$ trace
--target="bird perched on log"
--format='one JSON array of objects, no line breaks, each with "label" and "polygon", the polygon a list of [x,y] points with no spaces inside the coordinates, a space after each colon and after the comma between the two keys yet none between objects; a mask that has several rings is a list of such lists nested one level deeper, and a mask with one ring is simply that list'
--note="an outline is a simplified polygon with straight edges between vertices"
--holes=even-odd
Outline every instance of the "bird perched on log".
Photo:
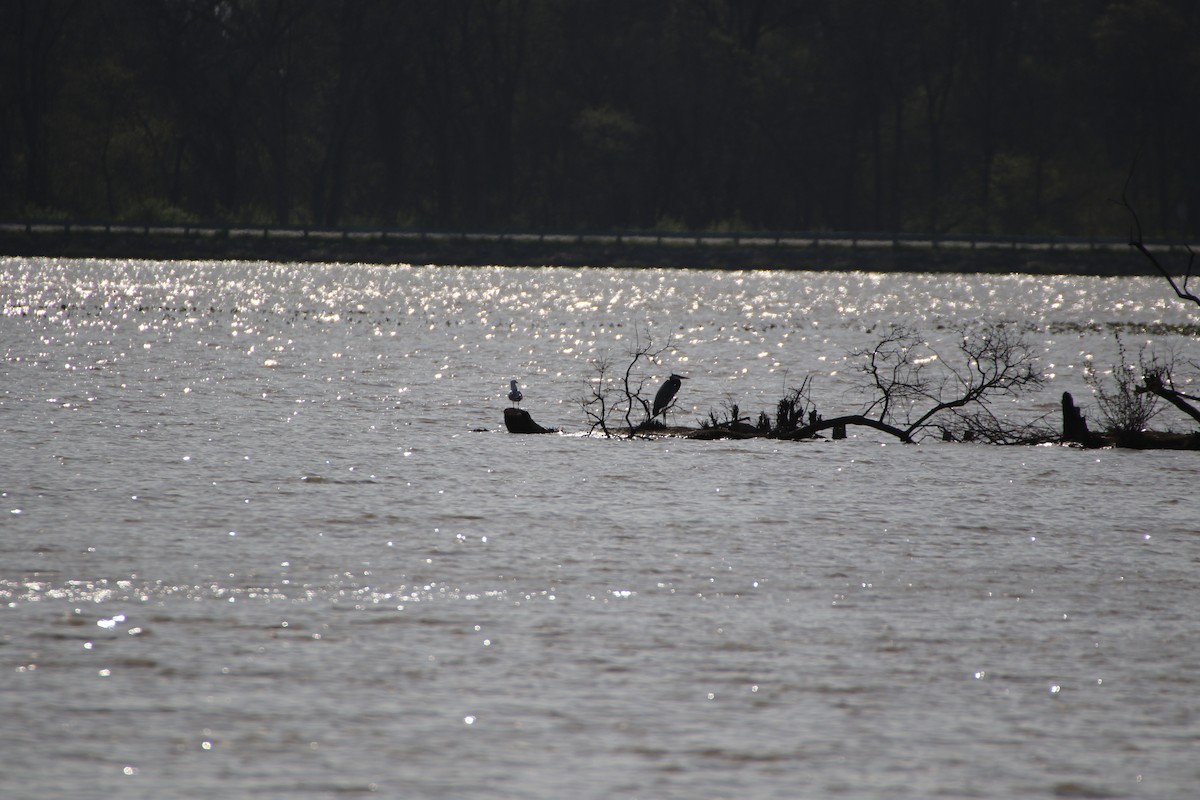
[{"label": "bird perched on log", "polygon": [[518,406],[523,398],[523,395],[519,388],[518,380],[514,379],[510,381],[510,390],[508,393],[508,399]]},{"label": "bird perched on log", "polygon": [[659,389],[655,395],[651,419],[665,413],[681,386],[681,381],[688,377],[675,374],[671,374]]}]

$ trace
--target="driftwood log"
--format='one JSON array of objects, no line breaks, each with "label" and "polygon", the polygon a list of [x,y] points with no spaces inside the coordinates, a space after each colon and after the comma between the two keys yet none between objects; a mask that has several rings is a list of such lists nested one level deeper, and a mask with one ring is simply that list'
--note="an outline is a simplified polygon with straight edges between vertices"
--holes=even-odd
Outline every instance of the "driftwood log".
[{"label": "driftwood log", "polygon": [[522,409],[514,407],[504,408],[504,421],[508,432],[516,434],[533,434],[556,433],[556,429],[547,429],[537,424],[532,418],[529,413]]},{"label": "driftwood log", "polygon": [[701,428],[687,433],[687,438],[701,440],[716,440],[723,439],[740,440],[764,437],[764,432],[757,427],[741,422],[735,422],[727,424]]}]

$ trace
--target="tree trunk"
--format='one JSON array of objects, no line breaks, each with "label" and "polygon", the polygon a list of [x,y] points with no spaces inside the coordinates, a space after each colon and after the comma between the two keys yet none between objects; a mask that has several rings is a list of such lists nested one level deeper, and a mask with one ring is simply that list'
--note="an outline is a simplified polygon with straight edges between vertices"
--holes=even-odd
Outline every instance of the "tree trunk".
[{"label": "tree trunk", "polygon": [[1063,423],[1063,442],[1087,445],[1092,441],[1093,437],[1087,427],[1086,420],[1074,402],[1072,395],[1068,392],[1063,392],[1062,399]]}]

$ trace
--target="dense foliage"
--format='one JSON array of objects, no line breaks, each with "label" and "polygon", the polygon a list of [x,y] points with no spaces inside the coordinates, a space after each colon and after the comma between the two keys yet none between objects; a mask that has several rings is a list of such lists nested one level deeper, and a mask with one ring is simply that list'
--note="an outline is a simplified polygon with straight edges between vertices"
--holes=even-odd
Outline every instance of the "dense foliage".
[{"label": "dense foliage", "polygon": [[1194,236],[1200,227],[1200,3],[1177,0],[0,0],[0,216],[162,221],[181,220],[498,229],[868,230],[928,233],[1122,235],[1126,219],[1113,204],[1136,157],[1138,166],[1130,193],[1151,235]]}]

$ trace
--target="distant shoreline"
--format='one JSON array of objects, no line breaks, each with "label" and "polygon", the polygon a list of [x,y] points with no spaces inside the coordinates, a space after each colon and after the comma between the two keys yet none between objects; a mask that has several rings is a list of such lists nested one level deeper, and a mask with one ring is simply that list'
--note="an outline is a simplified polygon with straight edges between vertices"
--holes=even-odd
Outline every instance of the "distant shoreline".
[{"label": "distant shoreline", "polygon": [[[982,245],[964,241],[852,239],[846,236],[795,238],[713,235],[613,236],[452,234],[234,229],[68,227],[61,224],[36,228],[9,225],[0,230],[0,254],[10,256],[176,260],[241,260],[314,263],[431,264],[454,266],[520,266],[674,268],[741,270],[875,271],[879,272],[1067,274],[1109,276],[1153,275],[1151,264],[1126,245],[1112,242],[1099,244],[1024,241],[1010,245],[996,239]],[[1166,253],[1164,265],[1186,265],[1183,253]]]}]

